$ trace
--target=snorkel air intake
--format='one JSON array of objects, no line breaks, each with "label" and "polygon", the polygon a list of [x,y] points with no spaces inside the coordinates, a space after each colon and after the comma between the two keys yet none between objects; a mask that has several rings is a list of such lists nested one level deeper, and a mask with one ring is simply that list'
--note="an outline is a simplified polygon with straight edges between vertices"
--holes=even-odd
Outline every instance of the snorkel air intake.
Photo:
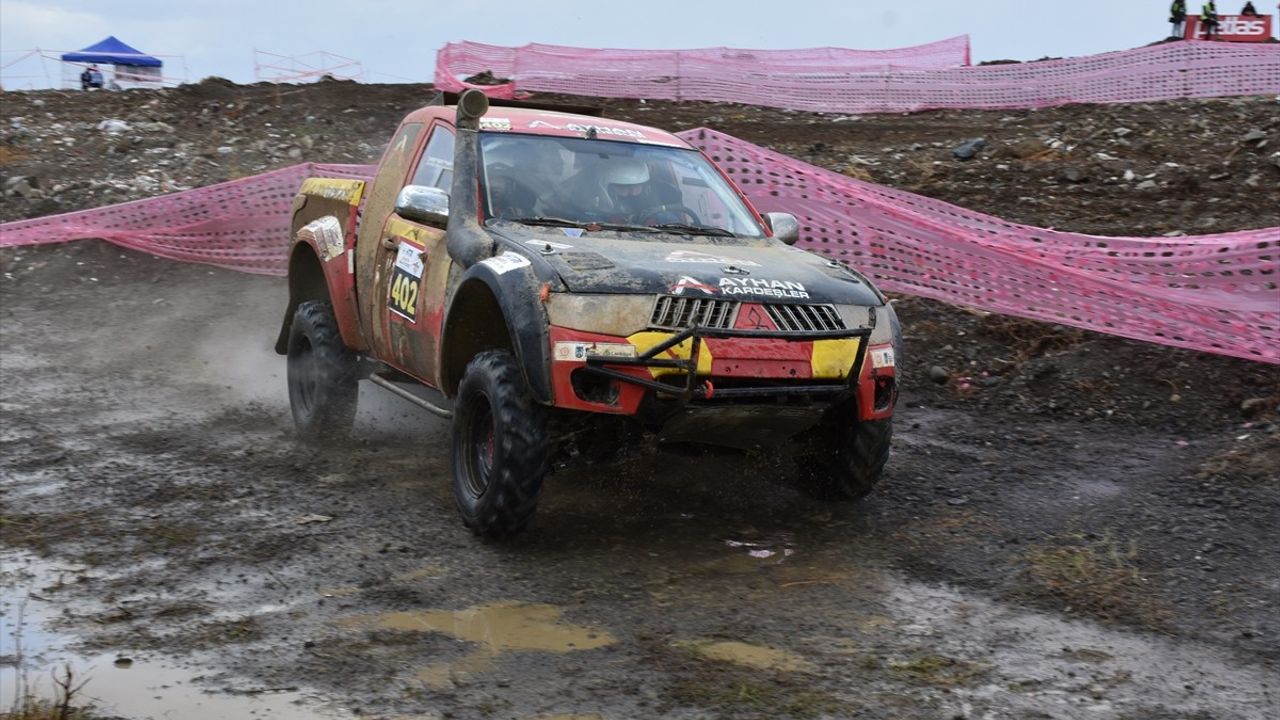
[{"label": "snorkel air intake", "polygon": [[447,249],[451,258],[464,269],[494,255],[494,241],[478,223],[478,132],[480,119],[488,110],[489,100],[483,92],[470,88],[458,98],[456,116],[457,137],[455,141],[454,172],[451,190],[449,219],[447,227]]}]

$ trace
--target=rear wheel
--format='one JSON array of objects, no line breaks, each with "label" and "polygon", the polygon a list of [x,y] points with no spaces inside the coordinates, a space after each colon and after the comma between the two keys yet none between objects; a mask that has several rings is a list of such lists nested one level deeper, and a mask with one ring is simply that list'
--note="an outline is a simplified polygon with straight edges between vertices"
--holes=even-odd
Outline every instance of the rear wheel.
[{"label": "rear wheel", "polygon": [[855,501],[867,496],[880,480],[889,456],[892,436],[892,419],[861,421],[852,418],[846,413],[834,413],[810,434],[797,456],[801,481],[805,489],[819,498],[830,500]]},{"label": "rear wheel", "polygon": [[291,410],[299,434],[308,441],[322,441],[349,435],[357,406],[357,363],[354,354],[343,344],[331,306],[325,301],[311,300],[299,304],[292,321],[288,340],[287,379]]},{"label": "rear wheel", "polygon": [[533,400],[517,361],[508,351],[493,350],[478,354],[469,364],[459,387],[452,429],[453,463],[453,484],[456,502],[465,524],[478,535],[494,538],[508,537],[524,530],[533,518],[547,465],[548,442],[543,408]]}]

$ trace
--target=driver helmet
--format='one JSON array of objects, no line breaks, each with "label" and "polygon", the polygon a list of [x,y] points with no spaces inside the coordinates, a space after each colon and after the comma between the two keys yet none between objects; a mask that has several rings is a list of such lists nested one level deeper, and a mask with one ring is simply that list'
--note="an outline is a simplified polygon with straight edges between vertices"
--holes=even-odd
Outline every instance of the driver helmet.
[{"label": "driver helmet", "polygon": [[505,217],[516,217],[529,214],[532,210],[533,200],[530,191],[519,181],[517,166],[523,158],[519,148],[515,143],[505,142],[484,149],[485,179],[489,195],[490,209],[494,216]]},{"label": "driver helmet", "polygon": [[616,158],[607,163],[604,173],[604,183],[613,204],[617,207],[633,210],[640,209],[636,207],[642,202],[645,188],[650,178],[649,168],[645,162],[634,158]]}]

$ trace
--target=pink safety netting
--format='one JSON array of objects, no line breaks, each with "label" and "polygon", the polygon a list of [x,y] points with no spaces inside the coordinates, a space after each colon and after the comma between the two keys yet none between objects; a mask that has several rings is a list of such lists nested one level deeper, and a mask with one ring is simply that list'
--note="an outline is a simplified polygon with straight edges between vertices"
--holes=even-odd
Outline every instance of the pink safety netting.
[{"label": "pink safety netting", "polygon": [[858,181],[712,130],[698,129],[679,134],[703,150],[732,177],[761,211],[777,210],[795,213],[802,224],[800,247],[840,260],[870,274],[883,289],[1141,340],[1280,364],[1280,227],[1214,235],[1174,238],[1100,237],[1025,226],[910,193]]},{"label": "pink safety netting", "polygon": [[[802,225],[800,247],[855,265],[889,290],[1142,340],[1280,364],[1280,228],[1183,238],[1099,237],[1024,226],[913,194],[861,182],[711,130],[699,129],[680,133],[724,168],[760,210],[794,212]],[[96,238],[173,259],[200,262],[247,272],[283,275],[288,247],[291,202],[303,179],[313,175],[364,179],[373,174],[373,166],[304,164],[234,181],[145,200],[0,225],[0,247]]]},{"label": "pink safety netting", "polygon": [[[821,77],[853,72],[872,72],[888,68],[944,68],[969,64],[969,36],[959,36],[924,45],[889,50],[861,50],[829,47],[786,50],[711,48],[684,50],[649,50],[593,49],[541,44],[507,47],[467,41],[447,44],[438,51],[434,83],[441,90],[456,91],[477,86],[494,96],[507,97],[518,91],[546,91],[606,97],[639,97],[653,99],[733,99],[726,97],[707,97],[707,92],[724,94],[738,92],[730,89],[776,76]],[[485,71],[513,82],[503,85],[468,85],[462,79]]]},{"label": "pink safety netting", "polygon": [[85,238],[98,238],[170,259],[204,263],[244,272],[283,275],[290,231],[292,201],[304,179],[314,176],[368,179],[376,169],[372,166],[304,163],[245,178],[161,196],[75,212],[0,224],[0,247],[61,242]]},{"label": "pink safety netting", "polygon": [[[733,102],[806,111],[851,113],[902,112],[950,108],[1031,108],[1073,103],[1146,102],[1182,98],[1280,94],[1280,44],[1182,41],[1083,57],[1012,64],[967,67],[968,38],[962,37],[923,46],[891,51],[863,51],[832,49],[777,51],[715,49],[684,51],[604,50],[538,45],[505,47],[466,42],[448,44],[437,52],[436,87],[456,92],[473,86],[499,98],[523,91],[552,92],[585,96]],[[459,79],[487,70],[512,82],[499,86],[468,85]]]}]

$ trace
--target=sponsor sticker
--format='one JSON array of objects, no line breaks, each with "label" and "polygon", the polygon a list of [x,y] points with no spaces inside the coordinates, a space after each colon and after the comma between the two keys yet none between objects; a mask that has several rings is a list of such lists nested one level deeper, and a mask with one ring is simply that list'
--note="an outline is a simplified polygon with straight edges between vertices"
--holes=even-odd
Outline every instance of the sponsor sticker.
[{"label": "sponsor sticker", "polygon": [[760,267],[759,263],[748,260],[718,256],[694,251],[674,251],[665,258],[665,262],[676,263],[710,264],[719,265],[732,265],[752,267]]},{"label": "sponsor sticker", "polygon": [[528,258],[517,253],[506,252],[502,254],[485,260],[480,263],[489,267],[498,274],[504,274],[512,270],[530,266],[531,262]]},{"label": "sponsor sticker", "polygon": [[807,299],[811,296],[802,283],[791,281],[772,280],[760,278],[736,278],[724,277],[719,280],[719,291],[726,295],[751,296],[796,299]]},{"label": "sponsor sticker", "polygon": [[637,129],[629,128],[623,128],[592,124],[570,123],[562,126],[543,120],[533,120],[527,126],[532,129],[544,128],[570,131],[580,133],[587,133],[592,130],[598,136],[626,137],[636,139],[645,139],[646,135]]},{"label": "sponsor sticker", "polygon": [[333,178],[321,178],[317,177],[304,180],[301,189],[302,194],[310,195],[343,202],[353,205],[358,205],[365,185],[365,181]]},{"label": "sponsor sticker", "polygon": [[871,353],[873,368],[878,368],[895,367],[895,361],[894,352],[892,347],[886,348],[872,348]]},{"label": "sponsor sticker", "polygon": [[402,241],[399,246],[389,289],[388,307],[391,311],[412,323],[416,322],[416,306],[423,269],[421,249],[407,242]]},{"label": "sponsor sticker", "polygon": [[496,131],[507,131],[511,130],[512,124],[509,118],[502,118],[482,117],[479,122],[479,126],[481,130]]},{"label": "sponsor sticker", "polygon": [[700,293],[708,295],[713,295],[717,294],[717,290],[714,286],[709,285],[689,276],[681,276],[677,282],[670,286],[669,292],[674,295],[683,295],[687,291],[693,293]]},{"label": "sponsor sticker", "polygon": [[339,221],[334,216],[325,216],[309,223],[299,230],[298,236],[302,238],[309,234],[315,241],[320,250],[322,259],[327,262],[333,260],[344,252],[344,243],[343,230]]},{"label": "sponsor sticker", "polygon": [[622,358],[635,358],[637,354],[635,346],[625,343],[566,342],[555,342],[553,356],[556,361],[585,361],[588,355],[601,357]]},{"label": "sponsor sticker", "polygon": [[396,268],[404,270],[415,278],[420,278],[423,271],[423,265],[421,249],[409,243],[402,242],[399,246],[395,264]]}]

